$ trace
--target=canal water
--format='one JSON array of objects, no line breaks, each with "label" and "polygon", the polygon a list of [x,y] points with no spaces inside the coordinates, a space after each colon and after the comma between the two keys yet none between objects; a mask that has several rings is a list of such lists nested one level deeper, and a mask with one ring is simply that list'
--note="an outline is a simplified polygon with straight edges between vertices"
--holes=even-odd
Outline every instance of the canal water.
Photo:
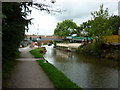
[{"label": "canal water", "polygon": [[111,60],[102,59],[91,56],[87,56],[71,52],[66,52],[68,51],[59,50],[52,47],[54,46],[45,46],[47,50],[46,54],[44,55],[46,60],[47,60],[57,68],[61,71],[69,78],[79,86],[83,88],[118,88],[118,62]]}]

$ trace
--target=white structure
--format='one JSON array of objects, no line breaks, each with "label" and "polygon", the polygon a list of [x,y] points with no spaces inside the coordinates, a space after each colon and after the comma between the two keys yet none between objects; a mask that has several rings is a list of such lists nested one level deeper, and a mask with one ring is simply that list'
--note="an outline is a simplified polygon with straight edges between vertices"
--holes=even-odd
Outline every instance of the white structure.
[{"label": "white structure", "polygon": [[120,0],[118,3],[118,14],[120,17]]},{"label": "white structure", "polygon": [[118,35],[120,35],[120,28],[119,26]]}]

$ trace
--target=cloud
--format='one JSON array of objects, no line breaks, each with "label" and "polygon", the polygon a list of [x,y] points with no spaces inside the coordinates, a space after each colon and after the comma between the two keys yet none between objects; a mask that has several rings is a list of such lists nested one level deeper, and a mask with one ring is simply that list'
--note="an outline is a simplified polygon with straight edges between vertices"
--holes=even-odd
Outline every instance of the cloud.
[{"label": "cloud", "polygon": [[62,21],[66,19],[77,19],[75,20],[80,19],[84,19],[84,21],[86,17],[88,20],[88,16],[90,20],[90,16],[91,12],[93,12],[97,10],[99,10],[99,6],[102,4],[104,4],[104,7],[109,9],[110,13],[110,14],[114,13],[115,10],[116,12],[117,6],[117,2],[101,2],[103,1],[99,2],[96,2],[93,0],[95,2],[90,2],[86,1],[85,3],[85,1],[77,0],[74,1],[74,0],[70,2],[67,1],[69,0],[65,0],[64,4],[62,1],[61,4],[57,4],[59,5],[61,9],[65,10],[66,11],[61,14],[59,14],[55,16],[58,21]]},{"label": "cloud", "polygon": [[29,31],[25,33],[28,34],[37,34],[37,33],[41,35],[46,35],[44,34],[49,35],[53,34],[54,30],[54,29],[56,26],[56,19],[50,15],[49,14],[45,14],[45,13],[35,9],[32,9],[32,14],[28,17],[30,18],[34,18],[32,21],[33,24],[31,25],[29,25]]},{"label": "cloud", "polygon": [[[118,8],[118,2],[119,0],[90,0],[88,3],[88,0],[56,0],[56,2],[53,7],[53,9],[59,9],[65,11],[61,13],[59,13],[54,15],[48,14],[44,12],[39,11],[35,9],[32,9],[32,14],[28,17],[31,17],[35,19],[33,20],[32,20],[34,24],[33,25],[29,25],[30,30],[29,31],[29,32],[25,34],[37,34],[39,32],[40,35],[52,35],[54,31],[54,30],[56,27],[57,23],[62,21],[66,19],[74,19],[72,20],[78,24],[76,25],[80,25],[81,23],[91,19],[91,14],[90,16],[91,12],[93,12],[99,10],[99,6],[102,4],[104,4],[104,7],[109,9],[110,15],[113,14],[117,15],[118,13],[117,14]],[[39,30],[37,29],[39,28]],[[38,26],[39,24],[39,27]]]}]

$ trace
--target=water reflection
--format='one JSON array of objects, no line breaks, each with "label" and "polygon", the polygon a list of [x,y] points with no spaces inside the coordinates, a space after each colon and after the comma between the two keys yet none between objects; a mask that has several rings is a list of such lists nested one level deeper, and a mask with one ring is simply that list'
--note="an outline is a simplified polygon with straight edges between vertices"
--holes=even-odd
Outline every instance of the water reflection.
[{"label": "water reflection", "polygon": [[48,52],[45,54],[45,58],[56,67],[60,70],[68,77],[74,82],[83,88],[118,88],[118,62],[117,62],[110,60],[96,58],[91,56],[87,56],[75,53],[68,52],[60,50],[57,50],[52,47],[54,46],[46,46]]}]

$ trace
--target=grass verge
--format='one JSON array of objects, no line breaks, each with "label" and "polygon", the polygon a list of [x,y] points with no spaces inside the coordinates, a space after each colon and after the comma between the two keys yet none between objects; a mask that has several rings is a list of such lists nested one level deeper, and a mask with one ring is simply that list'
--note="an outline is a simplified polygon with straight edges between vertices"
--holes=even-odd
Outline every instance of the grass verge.
[{"label": "grass verge", "polygon": [[14,69],[15,65],[19,62],[15,59],[19,58],[20,54],[20,52],[18,50],[16,53],[16,56],[10,60],[3,60],[8,62],[3,63],[2,66],[2,72],[4,73],[9,73],[10,72]]},{"label": "grass verge", "polygon": [[44,55],[39,52],[43,49],[41,48],[37,48],[32,50],[29,52],[33,55],[34,55],[35,58],[45,58],[42,56]]},{"label": "grass verge", "polygon": [[[81,89],[79,86],[74,83],[69,79],[60,71],[51,64],[49,63],[44,63],[44,60],[37,60],[38,63],[46,73],[53,83],[56,88],[77,88]],[[33,57],[40,58],[45,58],[42,56],[44,55],[39,52],[43,49],[39,48],[36,48],[38,49],[34,49],[29,52],[33,55],[35,56]]]},{"label": "grass verge", "polygon": [[44,63],[44,60],[37,60],[37,61],[39,64],[47,74],[57,89],[58,88],[80,88],[82,90],[79,86],[78,86],[65,76],[62,72],[55,68],[52,64],[48,63]]},{"label": "grass verge", "polygon": [[19,50],[17,53],[16,51],[16,57],[12,59],[14,60],[6,60],[7,62],[3,64],[2,65],[2,87],[6,87],[7,85],[7,81],[10,77],[10,75],[15,68],[15,67],[19,61],[15,60],[15,58],[18,58],[20,54]]}]

